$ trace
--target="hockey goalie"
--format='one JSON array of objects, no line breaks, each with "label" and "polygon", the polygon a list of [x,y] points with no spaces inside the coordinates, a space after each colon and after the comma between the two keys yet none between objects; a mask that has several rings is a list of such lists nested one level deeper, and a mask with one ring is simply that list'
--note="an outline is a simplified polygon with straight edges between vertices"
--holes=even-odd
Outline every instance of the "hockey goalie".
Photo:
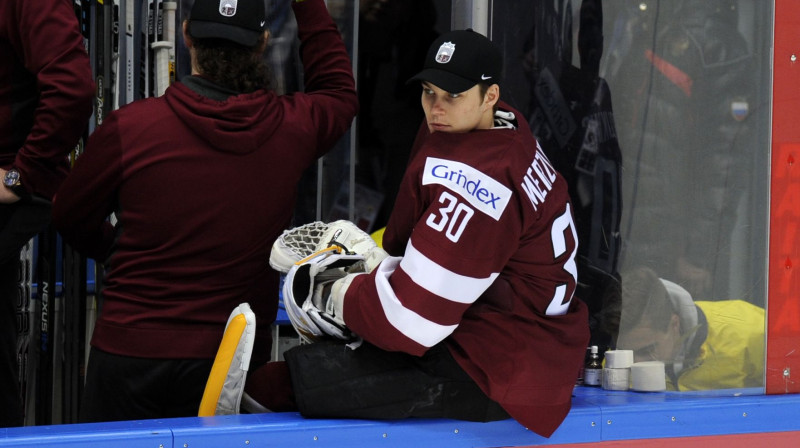
[{"label": "hockey goalie", "polygon": [[423,70],[410,80],[421,86],[421,105],[425,113],[382,240],[382,250],[377,250],[364,232],[341,222],[330,224],[310,255],[288,253],[274,245],[272,265],[288,270],[283,291],[287,312],[306,343],[284,352],[285,362],[266,363],[249,374],[245,391],[255,402],[272,411],[298,411],[305,417],[387,419],[411,417],[440,418],[485,422],[512,417],[535,433],[549,437],[566,417],[571,405],[571,397],[589,339],[588,316],[585,304],[573,298],[577,280],[576,260],[578,241],[566,180],[555,170],[518,111],[500,100],[499,83],[502,73],[502,54],[488,38],[472,30],[455,30],[442,35],[430,46]]}]

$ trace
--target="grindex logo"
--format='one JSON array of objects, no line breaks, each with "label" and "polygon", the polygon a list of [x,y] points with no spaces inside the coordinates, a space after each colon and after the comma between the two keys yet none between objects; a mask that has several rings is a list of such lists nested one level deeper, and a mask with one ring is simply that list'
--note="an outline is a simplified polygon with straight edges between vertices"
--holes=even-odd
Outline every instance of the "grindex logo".
[{"label": "grindex logo", "polygon": [[512,193],[509,188],[482,172],[464,163],[432,157],[427,157],[422,181],[422,185],[437,184],[442,185],[466,199],[473,207],[498,221],[510,200]]}]

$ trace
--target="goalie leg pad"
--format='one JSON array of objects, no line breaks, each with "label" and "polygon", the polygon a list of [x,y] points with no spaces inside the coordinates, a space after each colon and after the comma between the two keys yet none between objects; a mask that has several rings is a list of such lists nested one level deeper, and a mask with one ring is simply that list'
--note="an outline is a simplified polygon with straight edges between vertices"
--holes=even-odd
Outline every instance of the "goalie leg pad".
[{"label": "goalie leg pad", "polygon": [[356,350],[351,350],[342,341],[324,341],[295,347],[285,353],[297,405],[302,415],[307,417],[332,418],[395,419],[410,417],[429,418],[450,418],[474,421],[491,421],[509,418],[499,405],[487,397],[460,367],[443,345],[435,346],[420,358],[399,352],[388,352],[366,343]]},{"label": "goalie leg pad", "polygon": [[233,310],[228,320],[215,360],[208,378],[198,413],[200,417],[217,415],[238,414],[243,391],[255,339],[256,319],[248,303],[242,303]]}]

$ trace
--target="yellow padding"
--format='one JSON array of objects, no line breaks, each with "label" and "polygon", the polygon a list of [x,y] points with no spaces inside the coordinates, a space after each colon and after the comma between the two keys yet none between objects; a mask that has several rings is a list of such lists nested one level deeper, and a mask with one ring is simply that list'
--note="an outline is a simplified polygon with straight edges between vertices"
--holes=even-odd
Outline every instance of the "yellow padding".
[{"label": "yellow padding", "polygon": [[383,248],[383,238],[386,227],[383,227],[375,231],[370,235],[372,239],[376,242],[377,246]]},{"label": "yellow padding", "polygon": [[238,345],[247,323],[244,314],[239,314],[231,319],[227,326],[213,364],[199,409],[198,417],[214,416],[219,398],[228,374],[229,369]]}]

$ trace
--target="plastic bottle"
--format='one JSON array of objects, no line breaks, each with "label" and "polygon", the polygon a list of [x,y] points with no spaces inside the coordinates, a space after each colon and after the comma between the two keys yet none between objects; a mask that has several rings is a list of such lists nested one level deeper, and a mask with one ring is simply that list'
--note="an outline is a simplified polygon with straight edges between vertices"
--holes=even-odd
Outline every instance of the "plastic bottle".
[{"label": "plastic bottle", "polygon": [[584,369],[584,385],[589,386],[600,386],[602,382],[601,378],[602,370],[602,365],[598,351],[598,346],[591,346],[589,358]]}]

